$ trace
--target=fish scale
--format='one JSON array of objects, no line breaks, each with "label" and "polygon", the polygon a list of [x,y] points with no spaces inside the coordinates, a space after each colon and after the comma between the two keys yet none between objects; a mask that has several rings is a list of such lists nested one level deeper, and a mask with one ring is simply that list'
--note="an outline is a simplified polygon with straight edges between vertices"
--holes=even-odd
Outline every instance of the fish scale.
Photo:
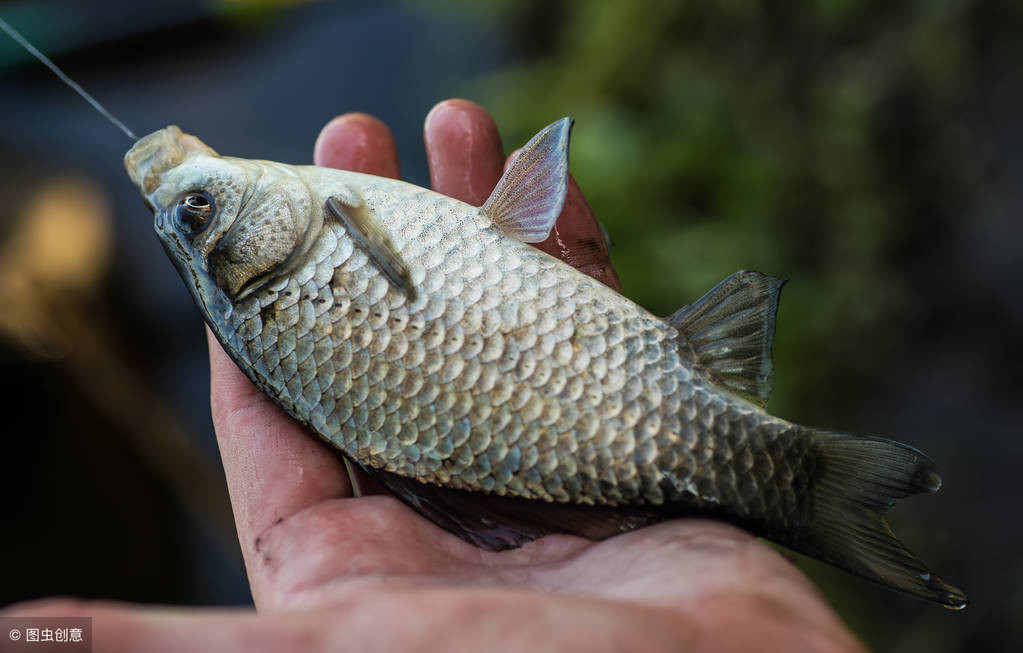
[{"label": "fish scale", "polygon": [[890,587],[954,607],[965,605],[965,596],[933,574],[892,536],[883,514],[896,500],[940,486],[933,462],[913,448],[892,441],[799,426],[766,413],[772,370],[770,351],[781,280],[743,270],[667,318],[658,317],[588,276],[526,244],[545,239],[562,207],[567,186],[568,119],[549,126],[523,148],[483,207],[474,207],[401,181],[336,170],[223,157],[173,126],[142,138],[126,156],[126,168],[154,212],[156,231],[224,349],[262,391],[418,511],[469,542],[499,550],[557,531],[598,539],[677,516],[717,517]]}]

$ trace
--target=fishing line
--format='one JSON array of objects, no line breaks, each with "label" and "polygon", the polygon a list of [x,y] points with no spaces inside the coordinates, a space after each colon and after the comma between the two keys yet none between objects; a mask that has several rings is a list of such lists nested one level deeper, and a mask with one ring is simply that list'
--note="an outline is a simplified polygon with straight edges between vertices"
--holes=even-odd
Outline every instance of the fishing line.
[{"label": "fishing line", "polygon": [[92,106],[122,131],[133,141],[138,141],[137,136],[125,125],[113,115],[79,85],[72,80],[47,57],[30,43],[18,32],[4,20],[0,17],[0,28],[30,53],[45,65],[67,85],[74,90]]}]

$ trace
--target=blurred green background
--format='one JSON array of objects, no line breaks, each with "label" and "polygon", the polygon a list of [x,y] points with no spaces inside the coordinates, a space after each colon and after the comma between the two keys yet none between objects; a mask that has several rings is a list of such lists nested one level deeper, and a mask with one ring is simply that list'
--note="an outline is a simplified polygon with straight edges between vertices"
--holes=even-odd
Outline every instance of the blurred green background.
[{"label": "blurred green background", "polygon": [[[300,3],[299,2],[15,2],[0,6],[0,16],[13,23],[139,134],[176,122],[223,153],[307,163],[318,128],[337,113],[359,109],[379,116],[395,129],[406,179],[427,183],[420,124],[433,103],[450,96],[470,97],[493,111],[509,151],[558,116],[575,117],[571,170],[614,241],[613,258],[628,295],[657,314],[668,314],[738,269],[753,268],[788,279],[778,320],[772,413],[798,422],[888,437],[915,445],[937,460],[946,484],[938,495],[906,501],[891,513],[895,530],[928,564],[971,596],[971,607],[959,614],[896,595],[806,559],[799,560],[852,629],[873,649],[887,651],[1020,650],[1023,646],[1023,536],[1016,479],[1023,454],[1019,431],[1023,261],[1023,2],[993,0],[817,2],[590,2],[579,0]],[[198,315],[151,233],[151,222],[120,166],[129,141],[4,37],[0,44],[0,354],[5,447],[0,468],[10,513],[2,545],[0,604],[51,594],[197,604],[245,603],[248,596],[209,422],[203,337]]]}]

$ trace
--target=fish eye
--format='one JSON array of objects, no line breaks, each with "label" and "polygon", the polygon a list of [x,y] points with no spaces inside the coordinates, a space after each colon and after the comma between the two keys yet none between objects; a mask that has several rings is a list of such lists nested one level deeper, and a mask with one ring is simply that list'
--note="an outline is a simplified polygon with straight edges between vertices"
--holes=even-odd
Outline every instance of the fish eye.
[{"label": "fish eye", "polygon": [[213,213],[213,204],[212,199],[206,192],[191,192],[184,195],[179,201],[174,210],[174,219],[179,229],[186,234],[193,234],[202,231],[205,227]]}]

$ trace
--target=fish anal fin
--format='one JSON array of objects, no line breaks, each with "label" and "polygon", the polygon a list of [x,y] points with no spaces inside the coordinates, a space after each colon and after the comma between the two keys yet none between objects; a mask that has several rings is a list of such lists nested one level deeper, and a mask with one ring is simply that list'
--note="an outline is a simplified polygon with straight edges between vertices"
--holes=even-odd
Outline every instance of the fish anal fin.
[{"label": "fish anal fin", "polygon": [[415,301],[417,294],[409,267],[395,247],[385,229],[372,210],[354,190],[344,194],[339,193],[327,198],[325,206],[327,213],[342,223],[358,247],[364,251],[370,259],[395,287],[403,291],[410,301]]},{"label": "fish anal fin", "polygon": [[460,538],[481,548],[493,551],[515,548],[535,539],[554,533],[575,535],[594,540],[600,540],[664,520],[667,516],[650,510],[559,503],[459,490],[424,483],[393,473],[364,466],[367,473],[406,504],[431,521]]},{"label": "fish anal fin", "polygon": [[780,291],[786,281],[754,271],[744,270],[731,275],[693,304],[683,307],[667,318],[669,323],[679,331],[679,345],[720,385],[761,406],[765,406],[771,390],[773,369],[771,351]]},{"label": "fish anal fin", "polygon": [[526,243],[538,243],[547,238],[562,209],[567,191],[568,165],[568,146],[572,120],[566,117],[546,127],[529,141],[513,160],[481,209],[503,232]]}]

